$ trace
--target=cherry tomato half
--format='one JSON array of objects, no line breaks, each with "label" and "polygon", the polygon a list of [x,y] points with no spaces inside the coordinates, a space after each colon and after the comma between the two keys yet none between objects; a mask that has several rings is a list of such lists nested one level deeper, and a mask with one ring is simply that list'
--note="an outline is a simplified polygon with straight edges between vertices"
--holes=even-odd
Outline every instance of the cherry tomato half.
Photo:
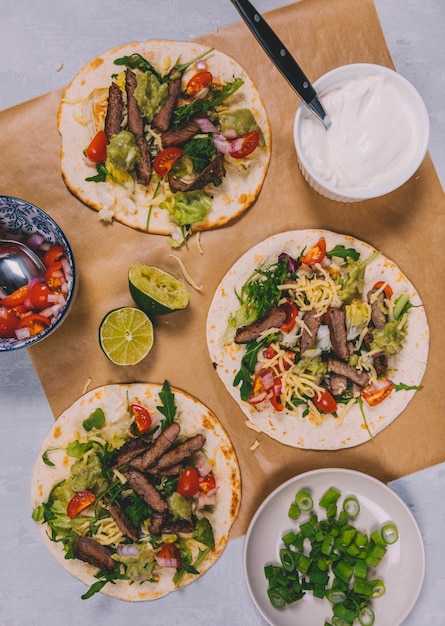
[{"label": "cherry tomato half", "polygon": [[292,300],[288,299],[284,303],[280,305],[282,309],[286,312],[286,319],[280,327],[280,330],[285,333],[289,332],[295,325],[298,314],[298,309],[295,303]]},{"label": "cherry tomato half", "polygon": [[39,283],[34,284],[29,293],[29,297],[32,308],[40,310],[47,308],[51,304],[48,302],[48,298],[52,292],[45,283]]},{"label": "cherry tomato half", "polygon": [[55,291],[59,289],[62,285],[65,280],[62,263],[60,261],[56,261],[51,265],[49,266],[45,274],[45,280],[47,284],[50,289]]},{"label": "cherry tomato half", "polygon": [[393,293],[391,286],[384,281],[379,281],[374,285],[374,289],[379,289],[383,287],[384,286],[383,290],[386,298],[389,299],[392,297]]},{"label": "cherry tomato half", "polygon": [[60,260],[64,254],[64,250],[62,246],[56,245],[48,249],[43,258],[43,262],[46,268],[48,268],[56,262]]},{"label": "cherry tomato half", "polygon": [[361,391],[361,395],[366,401],[370,406],[374,406],[380,403],[388,397],[394,388],[394,384],[390,380],[385,378],[381,378],[374,383],[365,387]]},{"label": "cherry tomato half", "polygon": [[67,515],[72,519],[79,515],[83,510],[96,501],[96,497],[90,490],[86,490],[77,493],[73,496],[67,506]]},{"label": "cherry tomato half", "polygon": [[12,307],[22,305],[25,301],[29,294],[29,288],[28,284],[26,284],[16,290],[12,293],[1,300],[1,305],[7,307]]},{"label": "cherry tomato half", "polygon": [[19,322],[19,318],[16,314],[12,309],[8,309],[0,306],[0,338],[10,338],[15,336],[14,332]]},{"label": "cherry tomato half", "polygon": [[188,82],[185,90],[187,95],[192,98],[196,97],[202,90],[210,86],[213,80],[212,74],[208,71],[200,71],[191,78]]},{"label": "cherry tomato half", "polygon": [[130,407],[131,413],[134,418],[135,423],[139,433],[143,434],[148,431],[151,425],[152,421],[151,417],[147,409],[139,405],[133,404]]},{"label": "cherry tomato half", "polygon": [[216,487],[216,480],[214,475],[212,471],[208,475],[204,476],[199,476],[199,488],[201,492],[207,493],[210,491],[214,490]]},{"label": "cherry tomato half", "polygon": [[99,131],[93,138],[88,146],[85,151],[85,154],[89,160],[93,163],[98,164],[104,163],[106,159],[107,155],[107,148],[108,140],[107,136],[104,131]]},{"label": "cherry tomato half", "polygon": [[247,156],[253,152],[257,146],[259,142],[259,131],[253,130],[246,134],[234,140],[236,147],[234,151],[230,152],[230,156],[234,158],[243,158]]},{"label": "cherry tomato half", "polygon": [[22,328],[29,328],[31,336],[35,336],[50,326],[50,322],[48,318],[43,315],[35,313],[31,313],[30,315],[27,315],[21,318],[17,326],[17,329]]},{"label": "cherry tomato half", "polygon": [[199,476],[198,472],[195,468],[191,467],[187,467],[180,474],[177,486],[177,491],[180,495],[185,496],[193,496],[197,494],[199,490]]},{"label": "cherry tomato half", "polygon": [[307,265],[312,266],[322,261],[326,254],[326,242],[324,237],[321,237],[318,242],[303,255],[300,259],[301,262]]},{"label": "cherry tomato half", "polygon": [[331,414],[337,411],[337,403],[334,397],[325,389],[318,398],[316,393],[312,399],[315,406],[320,410],[327,414]]},{"label": "cherry tomato half", "polygon": [[180,148],[174,146],[165,149],[158,153],[153,163],[153,167],[155,171],[159,176],[163,177],[167,175],[173,166],[182,155],[183,155],[184,151]]},{"label": "cherry tomato half", "polygon": [[155,557],[158,564],[163,567],[173,567],[177,569],[181,568],[181,557],[179,549],[175,543],[165,543],[161,548]]}]

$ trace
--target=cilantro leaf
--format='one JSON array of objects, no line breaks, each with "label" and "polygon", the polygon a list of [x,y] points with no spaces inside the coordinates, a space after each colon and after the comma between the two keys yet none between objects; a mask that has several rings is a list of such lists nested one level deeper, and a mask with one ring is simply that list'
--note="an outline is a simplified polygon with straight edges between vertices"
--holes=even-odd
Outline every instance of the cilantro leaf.
[{"label": "cilantro leaf", "polygon": [[167,380],[165,380],[161,392],[158,394],[163,404],[161,406],[157,406],[157,408],[165,417],[165,419],[161,421],[161,426],[162,430],[173,423],[177,408],[175,402],[174,395],[171,390],[169,384]]}]

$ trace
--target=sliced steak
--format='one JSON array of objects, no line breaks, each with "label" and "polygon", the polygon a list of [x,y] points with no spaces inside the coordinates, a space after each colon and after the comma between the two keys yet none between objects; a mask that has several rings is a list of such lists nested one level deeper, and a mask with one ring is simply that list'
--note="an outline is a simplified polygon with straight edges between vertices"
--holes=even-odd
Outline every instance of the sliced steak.
[{"label": "sliced steak", "polygon": [[148,467],[152,465],[172,446],[179,434],[180,430],[180,425],[176,422],[174,422],[164,430],[157,438],[151,447],[145,451],[139,456],[130,459],[129,463],[132,467],[141,471],[145,471]]},{"label": "sliced steak", "polygon": [[120,132],[121,128],[123,105],[123,99],[121,90],[116,83],[112,82],[109,89],[107,111],[104,128],[104,131],[107,136],[108,140],[110,140],[112,136]]},{"label": "sliced steak", "polygon": [[186,183],[171,175],[169,175],[169,185],[172,192],[175,193],[179,191],[184,192],[197,190],[201,190],[207,185],[214,182],[216,179],[220,179],[224,177],[226,173],[224,165],[224,156],[222,153],[218,152],[212,160],[198,175],[191,183]]},{"label": "sliced steak", "polygon": [[326,315],[327,323],[329,329],[332,347],[337,357],[343,361],[348,361],[350,354],[349,346],[347,340],[345,317],[345,310],[342,308],[329,308]]},{"label": "sliced steak", "polygon": [[[387,370],[388,368],[388,360],[386,355],[382,352],[381,354],[375,354],[373,357],[373,364],[377,374],[379,376],[383,375]],[[372,342],[373,336],[373,329],[369,329],[364,337],[363,342],[367,349],[369,350]]]},{"label": "sliced steak", "polygon": [[110,514],[123,534],[130,539],[135,542],[137,542],[139,538],[139,531],[134,525],[120,506],[115,502],[110,502],[107,504],[107,508]]},{"label": "sliced steak", "polygon": [[348,383],[348,379],[343,375],[332,373],[330,377],[329,383],[329,387],[331,392],[334,396],[340,396],[346,391]]},{"label": "sliced steak", "polygon": [[126,83],[127,105],[128,127],[129,129],[136,137],[143,136],[144,130],[144,124],[142,115],[134,94],[137,83],[136,76],[131,69],[126,69]]},{"label": "sliced steak", "polygon": [[152,447],[148,443],[141,439],[137,438],[138,439],[131,439],[127,442],[118,450],[114,459],[113,465],[117,467],[128,464],[131,459],[141,454],[146,451]]},{"label": "sliced steak", "polygon": [[150,534],[155,536],[159,536],[163,531],[163,527],[165,516],[165,514],[154,512],[150,520],[149,529]]},{"label": "sliced steak", "polygon": [[169,467],[181,462],[191,456],[198,451],[204,446],[206,439],[205,435],[199,434],[189,438],[171,450],[167,452],[157,461],[156,466],[157,469],[161,469]]},{"label": "sliced steak", "polygon": [[181,89],[181,72],[174,67],[169,71],[168,95],[166,100],[158,113],[153,118],[152,124],[158,131],[166,131],[170,126],[173,112],[176,107]]},{"label": "sliced steak", "polygon": [[110,571],[114,570],[116,563],[111,556],[109,549],[91,538],[87,537],[77,536],[73,544],[73,552],[75,557],[96,567],[100,570],[106,570]]},{"label": "sliced steak", "polygon": [[178,520],[166,522],[162,528],[162,532],[172,534],[187,533],[193,533],[195,529],[195,525],[192,521],[184,519],[178,519]]},{"label": "sliced steak", "polygon": [[169,467],[158,469],[156,466],[152,467],[148,467],[144,472],[152,475],[165,476],[174,476],[178,474],[182,468],[182,464],[178,463]]},{"label": "sliced steak", "polygon": [[345,377],[350,380],[361,388],[366,386],[369,382],[370,377],[367,373],[360,371],[344,362],[336,360],[328,360],[328,370],[334,374],[338,374]]},{"label": "sliced steak", "polygon": [[123,473],[127,479],[129,484],[134,491],[155,511],[162,513],[167,509],[167,503],[163,499],[155,487],[151,483],[147,477],[137,470],[129,470]]},{"label": "sliced steak", "polygon": [[237,329],[235,335],[235,342],[240,343],[246,343],[258,339],[263,332],[273,328],[279,328],[283,324],[286,319],[286,313],[284,309],[278,306],[274,306],[267,315],[251,324]]},{"label": "sliced steak", "polygon": [[190,121],[178,127],[169,129],[161,134],[161,140],[163,148],[174,146],[179,146],[191,139],[199,132],[199,125],[193,120]]},{"label": "sliced steak", "polygon": [[313,309],[306,312],[303,317],[303,321],[306,327],[303,327],[303,331],[300,340],[300,353],[303,358],[304,356],[304,352],[314,347],[316,342],[318,330],[321,323],[321,317],[317,314],[316,310]]},{"label": "sliced steak", "polygon": [[136,138],[136,142],[139,148],[141,156],[141,160],[137,162],[135,167],[136,173],[137,182],[144,185],[148,185],[150,181],[152,168],[151,166],[150,151],[150,147],[145,137],[139,135],[134,138]]},{"label": "sliced steak", "polygon": [[384,303],[385,295],[383,291],[376,297],[373,297],[378,290],[374,288],[368,292],[367,296],[368,302],[371,308],[371,317],[374,327],[379,330],[383,329],[386,323],[386,316],[382,309]]}]

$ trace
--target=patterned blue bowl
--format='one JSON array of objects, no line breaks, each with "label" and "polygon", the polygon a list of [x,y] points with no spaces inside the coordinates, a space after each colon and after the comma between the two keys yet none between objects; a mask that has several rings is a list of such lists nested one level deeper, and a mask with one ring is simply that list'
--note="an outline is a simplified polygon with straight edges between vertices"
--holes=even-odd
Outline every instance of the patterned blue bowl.
[{"label": "patterned blue bowl", "polygon": [[68,282],[69,287],[65,303],[59,314],[53,320],[50,326],[38,334],[25,339],[5,338],[0,338],[0,352],[10,351],[31,346],[44,339],[56,329],[66,318],[75,298],[77,279],[73,255],[70,245],[63,232],[53,219],[42,210],[24,200],[8,196],[0,196],[0,234],[2,238],[20,239],[25,243],[33,235],[37,234],[43,237],[45,241],[53,245],[62,245],[71,270],[71,275]]}]

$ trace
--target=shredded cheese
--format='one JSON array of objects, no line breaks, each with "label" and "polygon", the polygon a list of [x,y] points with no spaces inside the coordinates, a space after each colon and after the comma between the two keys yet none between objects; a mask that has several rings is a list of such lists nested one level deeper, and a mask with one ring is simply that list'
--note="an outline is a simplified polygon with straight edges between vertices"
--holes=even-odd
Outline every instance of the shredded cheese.
[{"label": "shredded cheese", "polygon": [[262,429],[258,426],[250,421],[251,420],[246,420],[245,424],[246,424],[247,427],[259,433],[263,432],[262,431]]},{"label": "shredded cheese", "polygon": [[98,528],[94,535],[94,539],[99,543],[103,545],[108,545],[117,544],[123,540],[124,536],[118,527],[115,521],[111,517],[107,517],[101,520],[100,520]]},{"label": "shredded cheese", "polygon": [[177,262],[179,265],[185,279],[193,288],[199,291],[203,290],[203,286],[198,286],[197,284],[190,275],[181,259],[175,255],[171,254],[170,253],[170,257],[174,258]]},{"label": "shredded cheese", "polygon": [[259,445],[259,441],[257,440],[255,440],[253,444],[250,446],[250,450],[252,451],[256,450],[256,449]]}]

